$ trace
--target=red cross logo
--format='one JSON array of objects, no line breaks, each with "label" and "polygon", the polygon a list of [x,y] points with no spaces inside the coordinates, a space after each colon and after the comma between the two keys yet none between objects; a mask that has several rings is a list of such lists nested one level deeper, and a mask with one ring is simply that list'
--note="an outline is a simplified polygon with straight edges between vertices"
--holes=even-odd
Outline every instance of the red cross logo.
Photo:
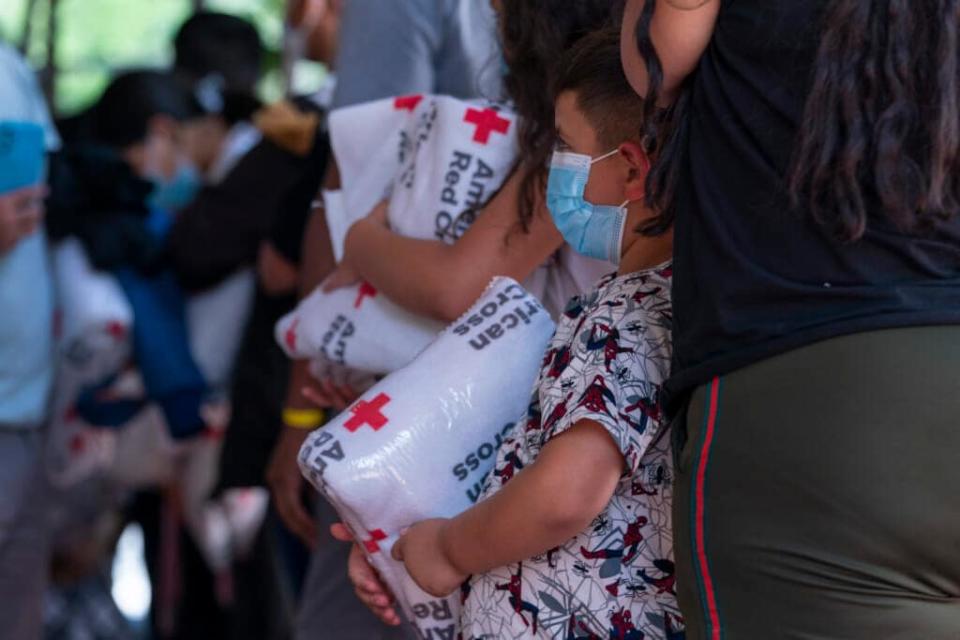
[{"label": "red cross logo", "polygon": [[463,121],[477,126],[472,140],[481,144],[487,144],[492,132],[506,134],[509,130],[511,124],[510,120],[500,117],[494,109],[488,108],[481,110],[469,108]]},{"label": "red cross logo", "polygon": [[345,428],[352,433],[355,432],[365,425],[372,427],[374,431],[378,431],[388,423],[388,418],[381,412],[382,408],[392,399],[385,394],[381,393],[369,402],[362,400],[358,401],[350,410],[352,416],[348,421],[344,423]]},{"label": "red cross logo", "polygon": [[397,97],[394,102],[394,110],[406,110],[411,112],[414,111],[423,98],[423,95],[411,95],[409,96]]},{"label": "red cross logo", "polygon": [[86,448],[86,439],[82,433],[77,433],[70,439],[69,446],[71,453],[76,454],[82,454]]},{"label": "red cross logo", "polygon": [[381,550],[379,544],[388,537],[382,530],[378,529],[370,532],[370,539],[362,542],[367,552],[371,554],[377,553]]},{"label": "red cross logo", "polygon": [[296,318],[286,332],[284,337],[285,343],[289,350],[292,352],[296,351],[297,339],[296,329],[297,329],[299,322],[299,318]]},{"label": "red cross logo", "polygon": [[378,293],[377,289],[372,286],[369,282],[364,281],[360,285],[356,299],[354,304],[354,308],[359,309],[362,305],[364,299],[368,297],[371,298],[375,297]]},{"label": "red cross logo", "polygon": [[125,326],[120,321],[110,321],[106,327],[106,332],[113,338],[118,341],[122,340],[126,337],[127,331]]}]

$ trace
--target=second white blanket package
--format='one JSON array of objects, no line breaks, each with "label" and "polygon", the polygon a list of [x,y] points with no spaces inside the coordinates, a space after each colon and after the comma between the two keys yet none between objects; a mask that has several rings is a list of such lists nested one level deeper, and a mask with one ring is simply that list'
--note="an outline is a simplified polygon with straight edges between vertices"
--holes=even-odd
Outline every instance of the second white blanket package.
[{"label": "second white blanket package", "polygon": [[331,502],[392,590],[406,616],[424,638],[456,638],[459,630],[459,594],[441,600],[421,591],[400,564],[391,559],[390,550],[406,527],[428,518],[456,516],[477,501],[502,439],[525,412],[543,353],[556,326],[538,300],[509,278],[496,278],[478,302],[409,365],[389,375],[364,394],[352,407],[309,437],[299,454],[303,475]]},{"label": "second white blanket package", "polygon": [[[377,101],[334,111],[330,118],[332,147],[341,175],[342,191],[325,194],[326,216],[336,257],[342,258],[344,240],[351,224],[368,215],[383,199],[389,199],[388,218],[391,230],[408,237],[454,243],[471,225],[481,208],[499,190],[515,165],[517,154],[517,117],[495,103],[468,102],[445,96],[410,96]],[[386,374],[411,361],[443,328],[441,324],[403,311],[366,282],[328,294],[317,289],[276,326],[277,339],[291,358],[317,360],[367,373]]]}]

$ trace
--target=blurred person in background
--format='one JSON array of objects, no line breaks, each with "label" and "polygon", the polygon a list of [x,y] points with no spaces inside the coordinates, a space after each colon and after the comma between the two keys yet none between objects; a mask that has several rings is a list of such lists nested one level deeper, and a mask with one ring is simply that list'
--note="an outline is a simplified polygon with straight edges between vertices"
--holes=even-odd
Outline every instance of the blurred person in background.
[{"label": "blurred person in background", "polygon": [[[273,324],[294,306],[304,228],[326,164],[328,148],[323,116],[329,104],[329,92],[322,88],[314,94],[289,98],[258,110],[246,125],[234,125],[227,140],[252,143],[220,181],[207,186],[179,216],[170,240],[171,253],[183,286],[200,293],[239,266],[260,265],[251,314],[246,326],[230,385],[231,414],[220,457],[217,488],[220,495],[261,496],[268,455],[277,436],[275,426],[286,388],[287,360],[273,339]],[[229,620],[229,638],[270,638],[286,630],[287,610],[277,582],[276,549],[284,551],[295,592],[307,560],[304,551],[293,540],[285,540],[280,529],[268,526],[259,531],[253,546],[233,566],[234,601]],[[254,55],[223,56],[214,61],[198,59],[221,30],[212,16],[201,14],[200,18],[188,20],[178,37],[177,73],[186,69],[227,78],[224,96],[227,103],[236,98],[235,70],[220,68],[237,60],[250,64]],[[322,7],[291,5],[290,32],[298,34],[298,53],[331,67],[341,3],[333,2]],[[204,41],[189,47],[186,34]],[[192,24],[194,20],[212,28],[208,31]],[[225,16],[223,23],[237,20]]]},{"label": "blurred person in background", "polygon": [[[257,123],[264,132],[264,139],[251,153],[251,162],[258,156],[264,176],[276,170],[275,162],[270,159],[271,150],[280,145],[301,158],[300,170],[287,173],[300,179],[288,189],[274,191],[277,201],[273,226],[259,248],[257,294],[237,364],[231,390],[232,414],[221,457],[219,487],[223,490],[265,486],[265,475],[269,457],[278,436],[276,421],[282,410],[288,379],[289,361],[274,340],[274,324],[295,306],[305,227],[328,159],[328,144],[325,120],[334,81],[333,64],[342,2],[336,0],[332,2],[292,2],[289,7],[286,49],[291,70],[294,62],[304,59],[325,64],[326,73],[323,85],[313,94],[293,97],[265,108],[258,114]],[[299,592],[308,561],[308,551],[283,526],[277,526],[264,532],[260,538],[273,538],[284,564],[293,596]]]},{"label": "blurred person in background", "polygon": [[[53,322],[54,302],[43,223],[45,187],[40,183],[0,193],[0,627],[5,640],[38,640],[41,636],[41,608],[48,575],[48,534],[45,518],[44,480],[41,462],[43,430],[54,373],[53,344]],[[0,123],[30,124],[43,131],[39,137],[49,152],[60,145],[33,71],[15,51],[0,42]]]},{"label": "blurred person in background", "polygon": [[251,22],[229,14],[207,11],[201,11],[194,14],[183,23],[175,36],[173,44],[175,53],[174,70],[195,82],[210,76],[218,76],[228,90],[249,95],[256,95],[258,85],[262,77],[264,52],[262,41],[256,28]]}]

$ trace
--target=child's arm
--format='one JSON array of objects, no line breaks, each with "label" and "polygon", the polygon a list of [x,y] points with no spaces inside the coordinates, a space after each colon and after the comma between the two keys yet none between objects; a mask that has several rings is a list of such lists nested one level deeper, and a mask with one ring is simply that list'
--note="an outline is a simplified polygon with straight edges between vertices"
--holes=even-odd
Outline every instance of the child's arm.
[{"label": "child's arm", "polygon": [[452,246],[439,241],[407,238],[394,233],[377,220],[384,218],[381,211],[355,223],[347,235],[343,268],[351,270],[409,311],[447,322],[455,320],[480,296],[493,277],[503,275],[522,281],[563,244],[563,240],[541,202],[526,234],[518,228],[517,207],[522,171],[517,170],[483,210],[469,230]]},{"label": "child's arm", "polygon": [[571,428],[547,443],[534,463],[522,471],[493,496],[451,520],[429,520],[413,526],[394,547],[394,557],[403,561],[414,580],[428,593],[441,597],[455,591],[470,574],[479,573],[527,559],[561,545],[585,529],[608,504],[624,472],[625,461],[615,441],[603,427],[590,420],[580,420]]}]

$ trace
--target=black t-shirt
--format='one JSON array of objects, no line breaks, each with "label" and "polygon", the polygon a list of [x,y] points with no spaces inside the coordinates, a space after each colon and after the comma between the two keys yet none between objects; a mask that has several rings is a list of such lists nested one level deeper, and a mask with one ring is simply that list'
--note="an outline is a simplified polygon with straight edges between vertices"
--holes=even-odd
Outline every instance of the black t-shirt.
[{"label": "black t-shirt", "polygon": [[960,323],[960,218],[955,218],[928,235],[901,234],[879,214],[870,219],[867,235],[857,243],[840,243],[803,211],[790,210],[784,184],[811,82],[827,0],[724,0],[713,39],[692,82],[692,101],[675,228],[674,329],[675,371],[668,387],[673,401],[682,398],[682,393],[713,378],[774,355],[829,337],[891,327]]}]

